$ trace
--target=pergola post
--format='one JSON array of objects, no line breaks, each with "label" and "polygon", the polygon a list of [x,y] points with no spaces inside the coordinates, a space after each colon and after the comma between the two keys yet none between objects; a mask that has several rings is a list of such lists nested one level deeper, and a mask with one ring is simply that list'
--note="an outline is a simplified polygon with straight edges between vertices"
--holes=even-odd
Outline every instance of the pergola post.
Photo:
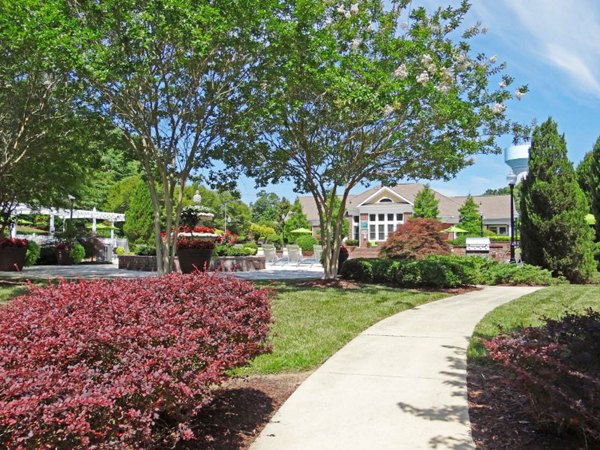
[{"label": "pergola post", "polygon": [[96,207],[93,207],[92,212],[92,231],[93,235],[96,235],[97,231],[97,229],[96,224],[97,226],[96,220],[96,216],[97,212]]},{"label": "pergola post", "polygon": [[114,233],[114,229],[115,223],[112,219],[111,222],[111,227],[110,234],[111,240],[115,241],[114,240],[115,238]]},{"label": "pergola post", "polygon": [[51,237],[54,237],[55,231],[55,225],[54,214],[50,214],[49,219],[49,233]]}]

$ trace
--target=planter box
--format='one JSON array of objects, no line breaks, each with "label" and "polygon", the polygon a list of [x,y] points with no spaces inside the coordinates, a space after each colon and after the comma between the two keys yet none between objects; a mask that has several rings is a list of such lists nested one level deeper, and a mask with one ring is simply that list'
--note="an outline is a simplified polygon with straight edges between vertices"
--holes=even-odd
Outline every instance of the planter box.
[{"label": "planter box", "polygon": [[217,270],[225,272],[247,272],[261,270],[266,268],[265,256],[223,256],[221,257],[217,257],[212,261],[211,270]]},{"label": "planter box", "polygon": [[177,255],[181,272],[185,274],[195,272],[196,270],[205,271],[210,267],[210,262],[213,251],[212,249],[186,249],[177,249]]},{"label": "planter box", "polygon": [[0,249],[0,271],[22,271],[25,261],[26,247],[5,247]]},{"label": "planter box", "polygon": [[68,250],[56,250],[57,265],[72,265],[74,262],[70,255],[70,251]]},{"label": "planter box", "polygon": [[157,272],[157,261],[156,256],[148,256],[126,255],[121,255],[118,257],[119,263],[118,265],[119,269],[140,271]]}]

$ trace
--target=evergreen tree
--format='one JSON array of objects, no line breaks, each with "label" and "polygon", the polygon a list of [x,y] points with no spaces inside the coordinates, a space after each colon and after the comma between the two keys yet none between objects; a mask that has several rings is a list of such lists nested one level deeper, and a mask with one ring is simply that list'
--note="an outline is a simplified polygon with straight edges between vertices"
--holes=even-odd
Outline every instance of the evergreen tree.
[{"label": "evergreen tree", "polygon": [[426,184],[423,189],[416,194],[415,198],[413,212],[413,217],[418,218],[424,218],[437,219],[439,215],[439,201],[435,197],[434,191]]},{"label": "evergreen tree", "polygon": [[467,235],[475,235],[479,236],[481,234],[482,224],[482,219],[479,210],[479,206],[475,202],[470,194],[469,194],[463,204],[459,209],[460,218],[459,221],[459,227],[467,231]]},{"label": "evergreen tree", "polygon": [[303,228],[312,229],[306,215],[305,214],[300,203],[299,199],[296,199],[289,212],[289,217],[285,223],[283,227],[283,237],[286,242],[290,243],[294,243],[298,236],[290,232],[299,228]]},{"label": "evergreen tree", "polygon": [[126,220],[124,224],[123,229],[129,241],[133,243],[144,244],[153,244],[153,226],[154,228],[152,202],[149,190],[146,184],[143,180],[139,179],[131,197],[126,212]]},{"label": "evergreen tree", "polygon": [[596,241],[600,243],[600,136],[596,142],[593,149],[587,153],[577,169],[577,179],[581,188],[586,196],[592,212],[596,219]]},{"label": "evergreen tree", "polygon": [[584,194],[579,185],[572,165],[568,159],[565,138],[558,133],[557,125],[551,118],[534,130],[529,160],[529,173],[522,186],[521,211],[521,234],[522,256],[525,262],[549,269],[556,275],[562,275],[574,282],[587,281],[595,270],[593,255],[592,231],[585,221],[585,217],[588,212],[588,205]]}]

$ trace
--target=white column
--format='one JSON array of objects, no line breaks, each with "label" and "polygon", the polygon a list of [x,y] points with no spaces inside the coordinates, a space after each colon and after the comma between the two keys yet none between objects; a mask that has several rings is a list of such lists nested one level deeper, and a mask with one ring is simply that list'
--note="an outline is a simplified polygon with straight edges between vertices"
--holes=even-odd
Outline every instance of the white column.
[{"label": "white column", "polygon": [[49,223],[49,233],[51,237],[53,237],[55,233],[55,227],[54,214],[50,214]]},{"label": "white column", "polygon": [[96,207],[93,207],[92,214],[92,231],[93,235],[96,235],[97,230],[96,225],[96,211],[97,213]]},{"label": "white column", "polygon": [[17,229],[17,219],[15,216],[14,221],[15,222],[11,222],[10,227],[10,237],[14,239],[15,237],[16,239]]},{"label": "white column", "polygon": [[111,240],[113,240],[113,242],[115,238],[114,233],[114,221],[111,221],[111,228],[110,232]]}]

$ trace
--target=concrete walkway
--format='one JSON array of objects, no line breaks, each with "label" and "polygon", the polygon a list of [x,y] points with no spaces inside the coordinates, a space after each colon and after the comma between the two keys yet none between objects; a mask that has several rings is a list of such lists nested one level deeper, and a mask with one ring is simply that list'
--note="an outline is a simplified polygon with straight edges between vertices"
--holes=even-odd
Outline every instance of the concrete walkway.
[{"label": "concrete walkway", "polygon": [[380,322],[365,331],[334,355],[308,378],[292,395],[276,414],[251,447],[252,450],[331,450],[475,449],[470,433],[466,383],[466,351],[473,329],[485,314],[502,304],[539,289],[530,287],[487,287],[479,290],[433,302],[398,314]]},{"label": "concrete walkway", "polygon": [[[0,272],[0,279],[21,280],[44,280],[61,278],[70,279],[109,278],[128,278],[151,277],[157,276],[156,272],[147,272],[118,269],[118,264],[82,264],[80,265],[61,266],[55,265],[25,267],[22,272]],[[282,280],[305,279],[320,279],[323,275],[323,269],[321,265],[267,265],[266,269],[252,272],[228,272],[229,275],[249,280]]]}]

